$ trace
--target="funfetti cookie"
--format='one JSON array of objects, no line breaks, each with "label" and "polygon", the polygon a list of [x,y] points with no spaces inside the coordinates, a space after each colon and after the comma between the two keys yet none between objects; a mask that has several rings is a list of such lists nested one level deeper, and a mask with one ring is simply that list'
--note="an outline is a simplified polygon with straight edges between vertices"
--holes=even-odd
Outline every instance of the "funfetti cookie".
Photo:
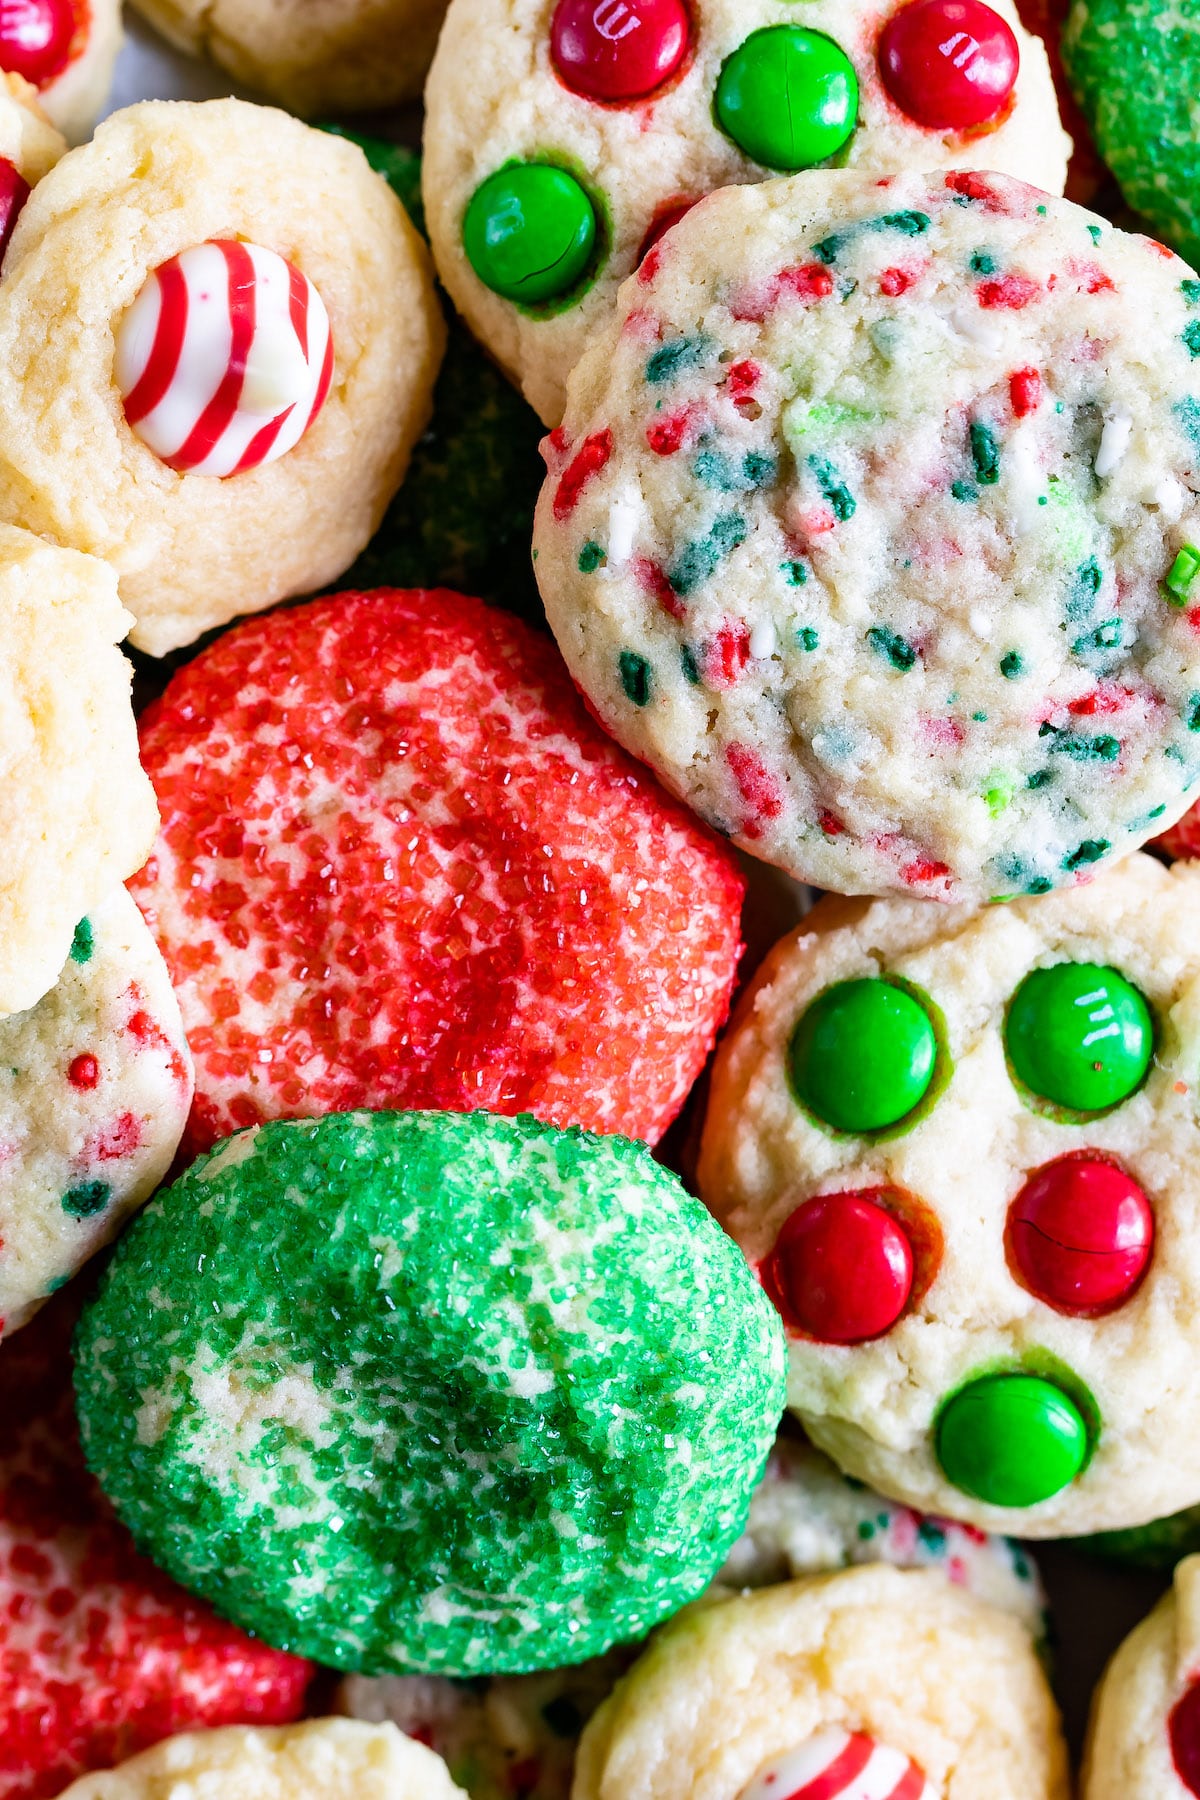
[{"label": "funfetti cookie", "polygon": [[879,1566],[786,1585],[685,1612],[666,1627],[590,1723],[581,1746],[572,1800],[868,1800],[1065,1800],[1069,1790],[1065,1750],[1053,1700],[1030,1640],[1016,1621],[926,1573]]},{"label": "funfetti cookie", "polygon": [[642,1144],[481,1113],[373,1112],[268,1124],[228,1140],[155,1200],[124,1234],[75,1340],[81,1432],[90,1465],[141,1545],[167,1570],[261,1638],[349,1671],[471,1675],[563,1666],[645,1633],[705,1587],[739,1532],[782,1410],[784,1347],[777,1317],[731,1241]]},{"label": "funfetti cookie", "polygon": [[807,175],[714,193],[673,229],[622,290],[617,310],[573,373],[564,425],[546,440],[548,470],[535,525],[536,572],[550,622],[572,673],[608,728],[704,816],[758,855],[827,890],[979,901],[1045,891],[1086,877],[1180,815],[1200,778],[1200,548],[1200,363],[1200,287],[1185,264],[1074,206],[998,175],[954,173],[870,181],[855,173]]},{"label": "funfetti cookie", "polygon": [[1192,1556],[1176,1568],[1173,1586],[1150,1615],[1128,1636],[1113,1657],[1094,1696],[1081,1787],[1081,1800],[1191,1800],[1200,1793],[1200,1557]]},{"label": "funfetti cookie", "polygon": [[789,1403],[816,1442],[849,1473],[911,1505],[1031,1538],[1131,1527],[1195,1503],[1200,1492],[1194,1338],[1200,1293],[1195,1168],[1200,1149],[1200,958],[1196,936],[1200,868],[1134,856],[1080,890],[978,911],[907,901],[823,902],[766,962],[717,1055],[698,1171],[699,1189],[774,1297],[789,1333]]},{"label": "funfetti cookie", "polygon": [[0,1018],[33,1007],[51,988],[66,963],[79,922],[141,864],[153,843],[157,817],[152,789],[138,762],[136,731],[130,703],[131,670],[117,646],[130,625],[110,569],[92,558],[56,549],[23,531],[0,525],[0,818]]},{"label": "funfetti cookie", "polygon": [[354,145],[268,109],[226,99],[196,104],[148,102],[113,116],[90,143],[62,160],[27,203],[6,256],[0,302],[0,513],[59,543],[101,554],[117,569],[138,647],[162,655],[214,625],[333,579],[365,545],[398,484],[426,418],[444,334],[425,249],[396,200]]},{"label": "funfetti cookie", "polygon": [[607,320],[619,285],[689,205],[716,188],[820,165],[880,176],[905,168],[997,168],[1061,193],[1070,141],[1061,129],[1045,50],[1021,28],[1010,0],[907,0],[810,0],[801,14],[779,0],[709,0],[695,9],[678,0],[452,0],[427,86],[423,184],[430,235],[439,274],[463,316],[549,426],[560,422],[569,370]]},{"label": "funfetti cookie", "polygon": [[65,1790],[60,1800],[178,1800],[185,1794],[232,1800],[467,1800],[435,1753],[387,1725],[372,1726],[341,1719],[317,1719],[282,1728],[229,1728],[175,1737],[108,1772],[85,1776]]},{"label": "funfetti cookie", "polygon": [[29,85],[45,118],[72,143],[87,137],[109,94],[117,54],[122,41],[120,0],[25,0],[24,4],[7,7],[0,21],[0,89],[14,81]]},{"label": "funfetti cookie", "polygon": [[188,1116],[192,1093],[191,1061],[168,972],[133,899],[120,887],[80,922],[58,982],[32,1009],[0,1019],[0,1337],[24,1324],[43,1300],[114,1236],[130,1213],[148,1198],[168,1171]]},{"label": "funfetti cookie", "polygon": [[656,1141],[681,1107],[725,1018],[739,954],[742,878],[730,853],[603,736],[579,703],[551,643],[510,616],[446,591],[347,593],[237,626],[180,671],[141,722],[142,755],[161,799],[165,822],[156,849],[132,886],[174,974],[199,1075],[187,1145],[194,1153],[241,1125],[365,1106],[515,1112]]}]

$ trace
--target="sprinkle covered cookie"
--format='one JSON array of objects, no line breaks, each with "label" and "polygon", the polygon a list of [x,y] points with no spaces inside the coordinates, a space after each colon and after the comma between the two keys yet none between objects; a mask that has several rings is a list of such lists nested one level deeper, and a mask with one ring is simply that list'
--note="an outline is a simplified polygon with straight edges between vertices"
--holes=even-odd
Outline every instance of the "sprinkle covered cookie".
[{"label": "sprinkle covered cookie", "polygon": [[783,1404],[783,1338],[771,1308],[734,1246],[642,1145],[518,1119],[413,1112],[357,1114],[267,1125],[229,1140],[158,1198],[125,1233],[75,1341],[80,1415],[87,1460],[137,1539],[162,1566],[264,1640],[348,1670],[477,1674],[563,1665],[645,1632],[704,1588],[741,1528]]},{"label": "sprinkle covered cookie", "polygon": [[977,912],[910,902],[823,902],[765,963],[718,1055],[697,1178],[702,1195],[742,1246],[782,1314],[790,1341],[789,1402],[816,1441],[849,1473],[915,1506],[1034,1538],[1132,1526],[1194,1502],[1200,1483],[1195,1443],[1194,1324],[1200,1305],[1193,1170],[1200,1150],[1196,1073],[1200,1057],[1199,869],[1134,856],[1077,891]]},{"label": "sprinkle covered cookie", "polygon": [[740,948],[741,879],[730,853],[614,747],[584,713],[549,642],[509,616],[447,591],[344,594],[237,627],[179,672],[142,722],[142,753],[161,800],[165,823],[155,852],[132,886],[174,974],[199,1074],[189,1144],[195,1150],[258,1120],[367,1106],[532,1111],[545,1120],[656,1140],[681,1106],[725,1017]]},{"label": "sprinkle covered cookie", "polygon": [[957,173],[868,182],[853,173],[801,177],[713,194],[675,228],[622,291],[618,314],[574,371],[565,423],[550,438],[535,531],[536,571],[551,625],[573,674],[610,730],[709,820],[801,879],[832,890],[980,900],[1046,891],[1082,878],[1180,815],[1200,775],[1199,595],[1200,287],[1184,263],[1075,207],[1000,176]]},{"label": "sprinkle covered cookie", "polygon": [[675,0],[452,0],[426,91],[424,194],[435,261],[456,306],[548,425],[562,418],[567,374],[610,313],[618,285],[691,204],[714,189],[812,167],[850,167],[870,177],[909,168],[994,167],[1061,193],[1070,143],[1060,125],[1043,44],[1023,31],[1011,0],[808,0],[801,13],[777,0],[709,0],[700,8]]},{"label": "sprinkle covered cookie", "polygon": [[1094,1696],[1081,1789],[1082,1800],[1192,1800],[1200,1794],[1200,1559],[1193,1556],[1176,1568],[1173,1587],[1140,1625],[1126,1638],[1111,1661]]}]

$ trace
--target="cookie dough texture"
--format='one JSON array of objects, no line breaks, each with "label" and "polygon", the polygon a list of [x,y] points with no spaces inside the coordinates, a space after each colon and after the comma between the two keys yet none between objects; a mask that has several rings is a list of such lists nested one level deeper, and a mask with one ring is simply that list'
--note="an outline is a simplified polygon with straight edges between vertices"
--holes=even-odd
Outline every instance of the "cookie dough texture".
[{"label": "cookie dough texture", "polygon": [[383,108],[418,97],[434,52],[446,0],[139,0],[137,9],[173,45],[191,55],[204,56],[247,87],[300,116]]},{"label": "cookie dough texture", "polygon": [[[601,106],[565,87],[550,60],[551,0],[452,0],[427,86],[423,186],[431,241],[440,277],[468,323],[550,426],[562,417],[568,373],[611,311],[618,285],[636,268],[648,230],[667,209],[731,184],[760,182],[770,171],[750,161],[714,122],[713,97],[724,60],[757,28],[795,22],[834,38],[855,66],[860,93],[857,129],[836,160],[872,178],[906,168],[995,168],[1061,194],[1070,142],[1061,128],[1045,49],[1022,28],[1011,0],[994,1],[1020,42],[1021,71],[1013,103],[994,128],[964,132],[928,130],[905,117],[885,93],[878,74],[875,40],[893,8],[873,0],[808,0],[801,14],[779,0],[707,0],[693,10],[694,50],[677,78],[641,103]],[[471,196],[484,179],[512,159],[556,161],[583,177],[602,217],[602,251],[593,282],[572,304],[555,303],[541,312],[523,310],[488,290],[474,274],[462,248],[462,222]]]},{"label": "cookie dough texture", "polygon": [[42,179],[66,151],[67,145],[61,134],[50,122],[40,103],[36,88],[15,74],[0,72],[0,158],[12,164],[31,186]]},{"label": "cookie dough texture", "polygon": [[176,1736],[107,1772],[86,1775],[68,1787],[60,1800],[184,1800],[278,1800],[467,1800],[452,1782],[441,1759],[423,1745],[404,1737],[391,1725],[372,1726],[339,1719],[320,1719],[282,1728],[234,1727]]},{"label": "cookie dough texture", "polygon": [[156,1200],[125,1234],[76,1342],[84,1452],[137,1541],[163,1567],[265,1641],[347,1670],[473,1674],[561,1666],[643,1633],[703,1589],[741,1528],[782,1407],[784,1345],[777,1319],[734,1246],[642,1145],[488,1115],[358,1113],[266,1126],[230,1139]]},{"label": "cookie dough texture", "polygon": [[949,1586],[934,1574],[876,1566],[783,1586],[686,1612],[663,1630],[587,1728],[581,1746],[572,1800],[735,1800],[764,1763],[831,1725],[864,1732],[917,1761],[940,1800],[1067,1800],[1066,1759],[1056,1709],[1030,1640],[1017,1622]]},{"label": "cookie dough texture", "polygon": [[[26,204],[7,254],[0,300],[0,514],[55,541],[105,557],[119,573],[122,598],[138,620],[131,641],[156,656],[189,642],[206,629],[330,581],[363,549],[398,484],[426,419],[444,335],[425,249],[393,194],[353,144],[265,108],[224,100],[199,103],[147,102],[112,116],[90,144],[64,158]],[[173,472],[128,428],[114,376],[114,332],[153,269],[187,247],[219,237],[240,237],[279,252],[313,281],[330,315],[335,358],[331,392],[300,443],[278,461],[227,479]]]},{"label": "cookie dough texture", "polygon": [[117,647],[131,621],[119,602],[112,571],[93,559],[54,548],[24,532],[0,525],[0,818],[0,1017],[33,1007],[52,986],[65,962],[79,921],[142,863],[153,843],[158,818],[152,789],[138,762],[136,732],[130,703],[131,669]]},{"label": "cookie dough texture", "polygon": [[1177,1567],[1173,1586],[1148,1617],[1131,1632],[1114,1655],[1094,1695],[1082,1776],[1081,1800],[1190,1800],[1193,1791],[1181,1781],[1174,1767],[1168,1731],[1169,1713],[1194,1680],[1200,1661],[1200,1557],[1192,1556]]},{"label": "cookie dough texture", "polygon": [[120,886],[80,924],[59,980],[32,1009],[0,1020],[0,1306],[0,1338],[26,1322],[48,1294],[69,1279],[152,1193],[169,1169],[187,1117],[192,1093],[191,1064],[178,1007],[165,965],[132,898]]},{"label": "cookie dough texture", "polygon": [[[1136,1525],[1195,1503],[1200,1487],[1194,1335],[1200,1304],[1200,1216],[1193,1173],[1200,1150],[1200,962],[1194,925],[1200,903],[1200,867],[1133,857],[1076,891],[977,912],[914,902],[823,902],[767,959],[718,1052],[698,1168],[699,1191],[757,1268],[768,1255],[786,1218],[814,1194],[892,1185],[932,1211],[944,1242],[932,1284],[885,1337],[853,1347],[790,1341],[789,1403],[816,1442],[848,1473],[915,1507],[1023,1537],[1054,1537]],[[917,1122],[900,1135],[878,1140],[830,1133],[808,1118],[792,1096],[785,1066],[787,1039],[808,1003],[832,982],[883,973],[902,978],[928,997],[943,1019],[950,1079],[939,1076]],[[1027,1107],[1008,1076],[1002,1035],[1007,1002],[1028,971],[1066,960],[1111,965],[1142,991],[1154,1016],[1157,1051],[1144,1084],[1112,1112],[1071,1124]],[[1155,1215],[1154,1251],[1144,1282],[1120,1308],[1100,1318],[1066,1317],[1037,1300],[1009,1271],[1003,1242],[1008,1208],[1032,1170],[1083,1149],[1110,1155],[1142,1186]],[[1064,1364],[1091,1394],[1100,1420],[1091,1460],[1071,1486],[1027,1510],[985,1505],[946,1483],[932,1451],[932,1425],[941,1402],[966,1380],[988,1369],[1026,1367],[1054,1378]]]},{"label": "cookie dough texture", "polygon": [[1078,208],[996,175],[901,176],[886,186],[838,172],[715,193],[663,239],[656,272],[623,288],[616,315],[573,372],[565,425],[547,441],[548,472],[535,523],[536,572],[550,622],[570,669],[610,730],[707,818],[799,878],[841,893],[911,892],[952,901],[1046,891],[1130,849],[1182,812],[1200,774],[1200,640],[1192,616],[1161,591],[1180,547],[1200,530],[1193,489],[1200,463],[1200,288],[1185,265]]}]

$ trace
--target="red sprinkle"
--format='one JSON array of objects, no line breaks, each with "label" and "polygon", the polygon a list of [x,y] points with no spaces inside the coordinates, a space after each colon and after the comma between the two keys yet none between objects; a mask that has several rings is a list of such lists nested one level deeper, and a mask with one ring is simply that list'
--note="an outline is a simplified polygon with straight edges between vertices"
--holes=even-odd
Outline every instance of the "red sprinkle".
[{"label": "red sprinkle", "polygon": [[818,814],[817,822],[820,829],[826,836],[835,837],[842,834],[845,829],[844,823],[835,813],[823,808]]},{"label": "red sprinkle", "polygon": [[732,687],[750,659],[750,632],[741,621],[725,620],[714,637],[704,644],[704,679],[711,688],[720,690]]},{"label": "red sprinkle", "polygon": [[726,746],[725,758],[743,800],[752,811],[752,818],[742,825],[742,835],[752,839],[761,835],[761,821],[769,821],[779,816],[783,809],[783,795],[777,782],[757,755],[746,746],[737,743]]},{"label": "red sprinkle", "polygon": [[559,479],[553,499],[553,511],[556,521],[565,520],[574,509],[587,482],[605,467],[613,452],[613,433],[606,428],[586,438]]},{"label": "red sprinkle", "polygon": [[909,885],[914,886],[949,878],[952,874],[949,866],[942,862],[923,857],[918,857],[903,865],[899,871],[902,879]]},{"label": "red sprinkle", "polygon": [[960,171],[949,171],[945,177],[945,186],[952,191],[981,204],[990,210],[1002,213],[1011,211],[1007,201],[984,176],[976,172]]},{"label": "red sprinkle", "polygon": [[641,590],[654,600],[665,613],[677,620],[685,619],[687,610],[684,601],[676,594],[664,569],[650,558],[638,554],[632,559],[631,568]]},{"label": "red sprinkle", "polygon": [[1020,418],[1028,416],[1037,410],[1043,397],[1043,384],[1039,371],[1032,367],[1026,367],[1012,373],[1009,378],[1010,400],[1015,417]]},{"label": "red sprinkle", "polygon": [[979,305],[986,309],[1021,310],[1041,294],[1040,285],[1031,278],[1018,273],[1011,273],[1000,278],[979,283],[975,291]]},{"label": "red sprinkle", "polygon": [[96,1087],[100,1078],[100,1067],[97,1059],[92,1053],[82,1053],[74,1058],[68,1066],[67,1077],[70,1084],[78,1090],[90,1090]]},{"label": "red sprinkle", "polygon": [[915,270],[894,266],[886,269],[880,274],[879,281],[880,292],[889,297],[894,297],[904,293],[920,279],[923,269]]},{"label": "red sprinkle", "polygon": [[674,455],[694,433],[695,413],[691,407],[684,407],[675,413],[656,419],[647,427],[645,435],[648,446],[658,456]]}]

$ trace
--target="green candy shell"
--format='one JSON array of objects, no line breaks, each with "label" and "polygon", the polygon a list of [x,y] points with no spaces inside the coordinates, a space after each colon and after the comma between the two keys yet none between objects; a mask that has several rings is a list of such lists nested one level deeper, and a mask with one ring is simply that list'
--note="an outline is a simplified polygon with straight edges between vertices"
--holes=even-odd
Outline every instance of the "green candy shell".
[{"label": "green candy shell", "polygon": [[718,125],[750,159],[770,169],[791,172],[815,166],[833,156],[854,133],[858,104],[858,83],[853,65],[838,44],[824,33],[788,23],[753,31],[724,62],[717,84],[713,107]]},{"label": "green candy shell", "polygon": [[265,1641],[345,1670],[470,1675],[569,1665],[644,1633],[703,1590],[739,1532],[784,1404],[785,1347],[781,1324],[735,1245],[642,1144],[484,1114],[374,1113],[270,1124],[227,1140],[155,1199],[124,1235],[76,1337],[78,1407],[87,1459],[141,1548],[170,1574]]},{"label": "green candy shell", "polygon": [[1005,1046],[1015,1076],[1031,1094],[1052,1104],[1077,1112],[1101,1112],[1119,1104],[1140,1087],[1150,1065],[1154,1041],[1153,1019],[1142,994],[1117,971],[1107,966],[1069,961],[1034,970],[1018,985],[1005,1022]]},{"label": "green candy shell", "polygon": [[566,170],[548,163],[513,163],[493,172],[476,190],[467,206],[462,229],[463,247],[473,271],[482,283],[505,299],[532,307],[556,299],[571,290],[584,274],[592,259],[597,237],[595,207],[578,180]]},{"label": "green candy shell", "polygon": [[926,1010],[907,991],[882,978],[862,978],[837,983],[821,992],[801,1016],[789,1043],[789,1069],[793,1089],[801,1103],[826,1124],[845,1132],[868,1132],[896,1125],[920,1103],[933,1079],[937,1053],[935,1030]]},{"label": "green candy shell", "polygon": [[1078,1407],[1058,1386],[1038,1376],[1016,1373],[990,1375],[972,1382],[952,1396],[943,1407],[936,1428],[936,1456],[947,1479],[960,1490],[991,1505],[1018,1508],[1034,1506],[1058,1493],[1078,1475],[1088,1458],[1088,1430]]}]

